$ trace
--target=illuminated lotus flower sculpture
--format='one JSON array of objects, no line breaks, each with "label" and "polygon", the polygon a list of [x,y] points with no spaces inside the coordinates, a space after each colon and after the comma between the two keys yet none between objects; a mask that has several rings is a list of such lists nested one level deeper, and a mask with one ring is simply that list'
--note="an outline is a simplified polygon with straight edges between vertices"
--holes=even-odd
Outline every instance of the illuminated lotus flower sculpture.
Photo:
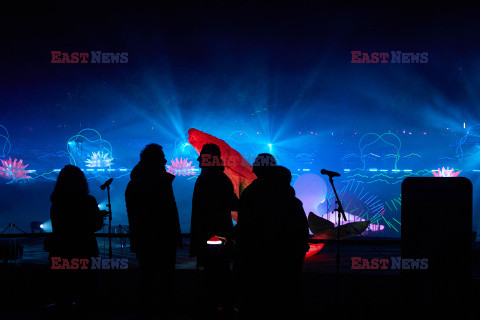
[{"label": "illuminated lotus flower sculpture", "polygon": [[180,160],[177,158],[173,160],[171,160],[171,165],[166,165],[167,169],[167,173],[168,172],[175,175],[176,176],[186,176],[195,175],[196,171],[194,166],[191,165],[193,161],[188,161],[188,158],[184,159],[180,157]]},{"label": "illuminated lotus flower sculpture", "polygon": [[461,171],[454,171],[454,168],[451,169],[450,170],[448,166],[446,170],[443,166],[442,169],[434,170],[432,170],[433,175],[436,177],[457,177]]},{"label": "illuminated lotus flower sculpture", "polygon": [[112,164],[113,158],[109,157],[109,153],[106,153],[98,151],[99,152],[92,152],[92,154],[85,162],[87,167],[95,167],[99,168],[106,167],[110,167],[113,163]]},{"label": "illuminated lotus flower sculpture", "polygon": [[27,179],[31,178],[31,177],[27,175],[28,171],[29,170],[25,170],[28,165],[29,164],[23,164],[23,160],[21,159],[17,161],[18,160],[14,159],[13,163],[11,157],[7,160],[1,160],[2,165],[0,168],[0,177],[11,180],[16,179]]},{"label": "illuminated lotus flower sculpture", "polygon": [[[345,212],[345,215],[347,219],[347,221],[340,221],[340,225],[349,224],[347,223],[366,221],[365,219],[355,215]],[[325,219],[331,222],[335,225],[337,224],[338,216],[339,215],[335,212],[329,212],[329,213],[322,215],[321,218]],[[375,232],[379,231],[384,230],[385,226],[384,225],[376,224],[371,223],[368,228],[369,231]]]}]

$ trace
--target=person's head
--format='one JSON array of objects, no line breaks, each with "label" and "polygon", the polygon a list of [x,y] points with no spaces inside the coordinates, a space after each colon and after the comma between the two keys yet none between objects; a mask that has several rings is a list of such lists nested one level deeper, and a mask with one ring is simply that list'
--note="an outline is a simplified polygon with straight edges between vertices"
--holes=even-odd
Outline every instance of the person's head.
[{"label": "person's head", "polygon": [[268,176],[271,172],[271,168],[277,166],[276,160],[275,160],[274,156],[268,153],[260,153],[256,158],[253,164],[253,168],[252,172],[260,179]]},{"label": "person's head", "polygon": [[218,167],[223,167],[224,164],[221,158],[221,152],[219,146],[215,144],[211,143],[208,143],[203,146],[201,150],[200,155],[197,159],[199,162],[199,168]]},{"label": "person's head", "polygon": [[145,147],[140,154],[140,161],[147,164],[151,165],[155,165],[164,166],[167,162],[162,146],[161,146],[157,144],[153,143],[145,146]]},{"label": "person's head", "polygon": [[60,172],[58,176],[56,184],[51,196],[51,201],[59,200],[63,198],[80,197],[88,195],[88,184],[85,176],[83,172],[77,167],[73,165],[66,165]]}]

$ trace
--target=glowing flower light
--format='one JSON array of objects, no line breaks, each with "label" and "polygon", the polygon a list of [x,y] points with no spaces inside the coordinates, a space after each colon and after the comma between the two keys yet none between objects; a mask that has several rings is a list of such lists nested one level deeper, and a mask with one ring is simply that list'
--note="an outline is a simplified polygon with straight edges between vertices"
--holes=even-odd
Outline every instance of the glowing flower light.
[{"label": "glowing flower light", "polygon": [[184,176],[195,175],[196,169],[195,171],[195,167],[191,165],[193,161],[188,161],[188,158],[184,159],[180,157],[180,161],[177,157],[175,160],[171,160],[171,165],[167,165],[167,172],[168,172],[175,175],[176,176]]},{"label": "glowing flower light", "polygon": [[27,179],[31,178],[31,177],[27,175],[28,171],[24,169],[29,165],[27,164],[23,164],[23,160],[21,159],[17,161],[18,160],[14,159],[13,163],[11,157],[7,160],[1,160],[2,165],[0,168],[0,177],[7,179],[13,180],[14,179]]},{"label": "glowing flower light", "polygon": [[87,167],[110,167],[112,164],[113,158],[109,157],[109,153],[103,154],[105,153],[98,151],[100,152],[92,152],[92,154],[85,162]]},{"label": "glowing flower light", "polygon": [[440,167],[438,170],[432,170],[433,175],[436,177],[457,177],[461,171],[454,171],[454,168],[451,169],[450,170],[448,166],[446,170],[443,166],[441,170],[440,171]]},{"label": "glowing flower light", "polygon": [[[347,219],[347,221],[343,221],[343,220],[340,221],[340,225],[343,225],[348,223],[362,221],[366,221],[365,219],[355,215],[345,212],[345,215]],[[330,221],[335,225],[337,225],[338,217],[338,213],[334,212],[330,212],[320,216],[323,218]],[[377,224],[373,224],[373,223],[369,225],[367,229],[373,232],[384,230],[385,226],[383,225]]]},{"label": "glowing flower light", "polygon": [[384,225],[376,224],[370,224],[368,228],[370,230],[373,232],[375,232],[383,230],[385,227]]}]

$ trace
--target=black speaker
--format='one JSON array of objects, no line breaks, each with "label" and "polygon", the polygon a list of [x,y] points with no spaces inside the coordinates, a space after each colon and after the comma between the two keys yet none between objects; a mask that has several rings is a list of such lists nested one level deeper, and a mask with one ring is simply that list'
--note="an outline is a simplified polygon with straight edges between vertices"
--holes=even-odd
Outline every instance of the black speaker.
[{"label": "black speaker", "polygon": [[[459,177],[410,177],[403,180],[401,195],[401,257],[405,267],[401,269],[402,285],[402,298],[406,308],[414,306],[422,309],[432,316],[432,310],[437,314],[442,314],[447,308],[451,311],[460,308],[468,308],[468,300],[471,295],[471,283],[472,279],[471,266],[472,238],[472,184],[467,178]],[[424,268],[411,268],[420,264]]]}]

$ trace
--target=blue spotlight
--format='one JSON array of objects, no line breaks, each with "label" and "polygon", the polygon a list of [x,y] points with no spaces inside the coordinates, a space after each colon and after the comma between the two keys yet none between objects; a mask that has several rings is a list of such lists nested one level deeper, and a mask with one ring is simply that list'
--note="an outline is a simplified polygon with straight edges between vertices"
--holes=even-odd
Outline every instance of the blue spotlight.
[{"label": "blue spotlight", "polygon": [[52,232],[52,228],[51,221],[49,220],[40,224],[40,228],[45,232]]}]

